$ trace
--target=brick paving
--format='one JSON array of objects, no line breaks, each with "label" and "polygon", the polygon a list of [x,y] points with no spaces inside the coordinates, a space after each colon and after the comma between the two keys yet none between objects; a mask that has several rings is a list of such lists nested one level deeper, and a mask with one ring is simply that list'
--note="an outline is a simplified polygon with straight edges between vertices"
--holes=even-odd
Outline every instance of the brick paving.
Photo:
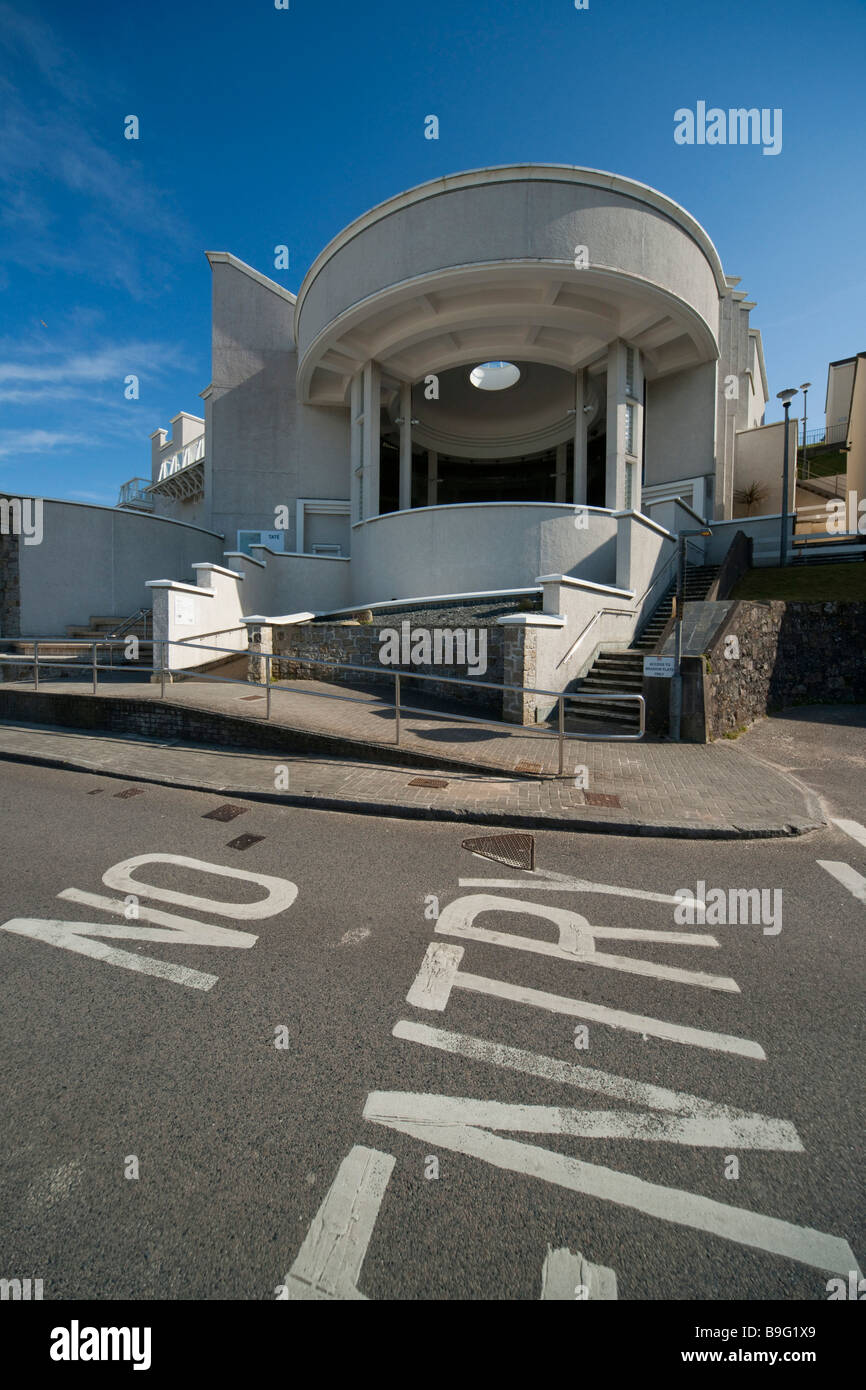
[{"label": "brick paving", "polygon": [[[699,836],[759,836],[803,833],[824,823],[817,803],[796,781],[754,759],[734,742],[699,745],[656,742],[625,743],[566,740],[565,777],[557,777],[558,750],[555,736],[467,723],[459,716],[403,715],[401,737],[403,749],[442,759],[442,770],[387,764],[388,748],[394,744],[394,712],[373,695],[352,692],[354,704],[313,694],[346,695],[346,688],[305,681],[272,693],[271,724],[366,743],[367,759],[230,751],[175,740],[171,743],[8,722],[0,723],[0,756],[97,768],[115,775],[290,802],[377,813],[473,820],[493,824],[559,826],[578,829]],[[266,702],[249,701],[250,687],[197,681],[180,681],[167,688],[167,703],[260,722]],[[111,682],[101,687],[95,698],[159,701],[160,685]],[[88,683],[42,680],[39,693],[89,695]],[[275,764],[289,766],[289,794],[274,792]],[[445,788],[409,786],[418,773],[446,780]],[[540,777],[520,776],[513,770],[522,760],[542,765]],[[575,784],[575,769],[586,768],[585,786]],[[618,798],[620,806],[591,803],[599,798]],[[32,691],[32,683],[5,687]],[[219,728],[214,724],[214,743],[219,745]],[[383,761],[371,761],[379,747]]]}]

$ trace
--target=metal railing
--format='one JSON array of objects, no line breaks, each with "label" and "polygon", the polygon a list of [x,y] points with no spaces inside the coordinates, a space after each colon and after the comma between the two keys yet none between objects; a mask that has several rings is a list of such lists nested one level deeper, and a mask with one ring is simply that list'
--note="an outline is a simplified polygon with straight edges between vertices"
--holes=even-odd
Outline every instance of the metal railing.
[{"label": "metal railing", "polygon": [[[395,745],[401,746],[401,717],[409,712],[432,719],[447,719],[505,728],[511,733],[534,734],[558,738],[558,776],[564,775],[564,747],[566,740],[589,741],[639,741],[645,734],[645,702],[642,695],[631,693],[605,695],[605,702],[636,704],[639,729],[634,733],[603,734],[567,733],[565,729],[565,700],[598,704],[598,697],[545,689],[423,673],[411,670],[373,667],[251,650],[247,654],[265,664],[265,697],[266,701],[265,720],[270,720],[273,689],[296,694],[294,686],[272,679],[272,662],[278,661],[333,670],[350,671],[367,679],[387,677],[394,680],[393,708],[395,713]],[[401,682],[406,679],[514,693],[541,695],[556,701],[557,725],[555,732],[545,724],[517,726],[504,720],[427,709],[406,704],[401,697]],[[212,651],[238,657],[238,650],[219,647],[192,647],[190,639],[155,639],[154,656],[159,648],[160,665],[136,665],[136,671],[149,671],[160,677],[160,698],[165,699],[167,682],[175,675],[188,676],[191,668],[171,669],[169,648],[176,646],[199,651]],[[39,654],[39,648],[53,639],[0,638],[0,643],[31,641],[34,653],[0,657],[0,667],[32,666],[34,689],[39,691],[39,667],[80,667],[81,663]],[[99,649],[124,646],[123,641],[103,640],[89,642],[81,640],[63,642],[64,646],[90,648],[92,693],[97,694],[99,670],[119,669],[98,664]],[[192,669],[196,680],[249,687],[258,683]],[[309,696],[367,705],[369,700],[323,691],[304,691]],[[388,704],[382,696],[375,703]]]},{"label": "metal railing", "polygon": [[123,637],[135,626],[142,624],[144,628],[144,633],[141,640],[150,641],[152,637],[153,627],[153,614],[151,608],[141,608],[128,618],[116,628],[106,633],[106,637],[112,639]]},{"label": "metal railing", "polygon": [[[807,448],[813,445],[841,443],[847,442],[847,437],[849,422],[842,423],[805,432],[805,444]],[[803,448],[802,441],[799,448]]]},{"label": "metal railing", "polygon": [[[633,608],[625,609],[604,608],[596,611],[586,624],[565,654],[557,664],[557,669],[569,661],[580,645],[587,634],[603,616],[613,616],[638,618],[644,601],[679,557],[676,550],[668,559],[662,568],[636,601]],[[686,548],[693,546],[697,551],[703,563],[705,558],[704,552],[690,539],[686,537]],[[653,608],[647,617],[646,622],[650,621],[655,610]],[[638,629],[636,624],[634,636],[637,637],[643,628]]]},{"label": "metal railing", "polygon": [[147,510],[153,510],[153,499],[147,490],[150,486],[151,479],[136,477],[121,485],[117,507],[136,507]]}]

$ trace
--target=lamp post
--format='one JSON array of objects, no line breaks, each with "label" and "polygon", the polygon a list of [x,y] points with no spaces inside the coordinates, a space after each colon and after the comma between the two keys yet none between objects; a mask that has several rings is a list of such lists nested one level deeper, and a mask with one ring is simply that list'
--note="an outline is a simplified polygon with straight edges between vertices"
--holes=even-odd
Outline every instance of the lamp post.
[{"label": "lamp post", "polygon": [[780,566],[785,567],[787,563],[788,491],[789,493],[789,415],[790,403],[797,393],[796,389],[788,388],[776,394],[777,398],[782,401],[784,408],[784,452],[781,521],[780,552]]},{"label": "lamp post", "polygon": [[810,382],[801,384],[800,390],[803,391],[804,397],[803,438],[803,470],[802,475],[804,478],[808,476],[806,468],[807,434],[807,396],[808,390],[811,386]]},{"label": "lamp post", "polygon": [[699,535],[705,537],[712,537],[712,531],[707,528],[680,531],[677,539],[678,551],[676,597],[675,658],[675,669],[672,679],[670,697],[670,735],[673,741],[679,741],[680,735],[682,708],[682,678],[681,669],[682,647],[682,627],[684,600],[686,557],[686,547],[690,536]]}]

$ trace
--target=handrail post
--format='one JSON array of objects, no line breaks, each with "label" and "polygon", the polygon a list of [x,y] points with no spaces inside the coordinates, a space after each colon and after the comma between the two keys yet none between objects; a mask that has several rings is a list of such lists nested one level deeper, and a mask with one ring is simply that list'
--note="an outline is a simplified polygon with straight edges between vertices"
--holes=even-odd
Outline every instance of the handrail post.
[{"label": "handrail post", "polygon": [[265,677],[267,686],[266,695],[266,719],[269,720],[271,716],[271,653],[263,653],[265,660]]},{"label": "handrail post", "polygon": [[558,697],[558,749],[559,757],[558,774],[561,778],[564,773],[564,695],[560,693]]},{"label": "handrail post", "polygon": [[165,700],[166,672],[166,650],[167,644],[165,640],[160,641],[160,650],[161,654],[160,659],[161,693],[161,698]]},{"label": "handrail post", "polygon": [[95,641],[92,645],[92,692],[95,696],[97,692],[97,644]]},{"label": "handrail post", "polygon": [[38,640],[34,640],[34,687],[35,691],[39,691],[39,644]]},{"label": "handrail post", "polygon": [[396,746],[400,746],[401,732],[400,707],[400,673],[395,671],[395,714],[396,736]]}]

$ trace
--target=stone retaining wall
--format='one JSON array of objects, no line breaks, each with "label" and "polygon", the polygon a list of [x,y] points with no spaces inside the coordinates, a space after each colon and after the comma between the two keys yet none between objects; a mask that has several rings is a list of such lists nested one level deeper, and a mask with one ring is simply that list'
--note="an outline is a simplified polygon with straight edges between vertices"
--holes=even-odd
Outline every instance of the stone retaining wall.
[{"label": "stone retaining wall", "polygon": [[20,633],[20,592],[19,547],[20,539],[17,535],[0,533],[0,637],[17,637]]},{"label": "stone retaining wall", "polygon": [[[400,620],[390,616],[389,620],[357,625],[321,623],[273,627],[273,651],[279,659],[272,663],[275,680],[319,680],[357,686],[374,685],[393,692],[393,666],[384,665],[380,659],[384,630],[400,630]],[[415,681],[408,677],[401,680],[401,695],[421,694],[427,697],[471,706],[474,712],[502,718],[502,692],[464,687],[433,680]],[[445,676],[502,684],[504,680],[505,633],[513,631],[494,624],[474,624],[475,630],[486,632],[486,672],[476,677],[462,664],[412,666],[424,675]],[[302,657],[326,663],[330,661],[362,666],[369,670],[370,675],[343,671],[331,666],[312,666],[303,664]]]},{"label": "stone retaining wall", "polygon": [[706,649],[704,716],[707,737],[714,738],[743,727],[769,711],[803,703],[846,703],[866,701],[866,602],[826,602],[818,603],[737,601]]}]

